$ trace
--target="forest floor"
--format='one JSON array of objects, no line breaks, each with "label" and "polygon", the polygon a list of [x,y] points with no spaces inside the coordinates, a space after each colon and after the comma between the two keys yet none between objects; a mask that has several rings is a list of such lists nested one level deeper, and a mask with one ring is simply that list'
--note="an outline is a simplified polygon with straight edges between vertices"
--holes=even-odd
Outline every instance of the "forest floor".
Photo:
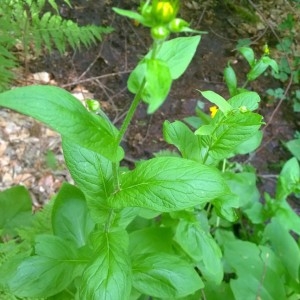
[{"label": "forest floor", "polygon": [[[278,42],[276,35],[278,24],[290,13],[294,13],[292,3],[283,0],[271,1],[258,1],[255,5],[249,0],[245,11],[247,16],[241,14],[225,1],[183,1],[180,13],[183,18],[190,21],[192,28],[208,32],[203,36],[195,56],[186,73],[174,83],[167,100],[161,108],[151,116],[146,113],[146,106],[141,103],[122,145],[127,153],[124,163],[130,166],[136,160],[153,157],[154,153],[166,149],[174,150],[162,140],[162,125],[165,120],[181,120],[186,117],[194,115],[198,101],[204,101],[197,90],[212,90],[227,98],[228,94],[223,78],[223,70],[230,61],[237,72],[240,85],[245,81],[245,75],[249,69],[246,63],[237,53],[235,49],[239,40],[249,38],[258,57],[263,53],[262,48],[267,42],[272,50]],[[94,24],[114,27],[114,32],[104,37],[104,41],[87,50],[68,51],[62,57],[57,51],[29,61],[29,73],[20,72],[19,85],[38,82],[37,77],[43,74],[51,77],[41,80],[65,88],[82,99],[91,98],[99,101],[102,108],[118,127],[121,123],[133,98],[126,88],[127,79],[140,57],[146,53],[151,41],[148,30],[114,14],[112,10],[114,6],[129,9],[137,9],[137,1],[97,0],[72,0],[73,8],[61,5],[61,15],[76,21],[80,24]],[[56,193],[63,181],[72,181],[64,165],[59,135],[31,119],[7,110],[0,110],[0,190],[18,184],[23,184],[30,189],[35,205],[39,206]],[[277,176],[283,164],[292,155],[284,148],[284,142],[292,139],[296,131],[300,131],[299,113],[294,113],[291,102],[285,101],[278,107],[278,101],[271,101],[266,95],[267,88],[287,87],[270,76],[263,76],[247,87],[259,93],[262,99],[258,112],[263,115],[266,124],[263,129],[264,137],[261,145],[253,154],[237,158],[241,162],[251,163],[257,170],[261,190],[273,194]],[[208,112],[209,104],[205,103],[204,111]]]}]

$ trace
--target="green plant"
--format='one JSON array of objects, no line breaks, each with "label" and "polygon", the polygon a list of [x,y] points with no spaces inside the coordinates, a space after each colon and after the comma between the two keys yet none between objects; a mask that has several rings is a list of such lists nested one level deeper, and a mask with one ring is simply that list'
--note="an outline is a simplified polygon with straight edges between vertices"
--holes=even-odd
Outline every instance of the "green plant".
[{"label": "green plant", "polygon": [[[24,187],[15,187],[0,193],[1,220],[2,240],[0,244],[0,295],[9,299],[25,298],[54,299],[186,299],[299,299],[299,247],[288,231],[293,230],[299,234],[299,220],[286,201],[288,194],[299,190],[299,166],[296,160],[289,161],[281,173],[275,199],[266,195],[267,207],[261,205],[255,183],[255,174],[247,170],[237,173],[226,160],[239,151],[242,144],[257,134],[262,123],[262,116],[254,112],[261,98],[254,92],[242,92],[227,100],[212,91],[201,91],[203,96],[219,107],[213,118],[207,117],[206,122],[194,132],[181,121],[165,122],[163,130],[165,140],[179,149],[177,155],[166,151],[151,159],[138,162],[132,170],[119,166],[124,154],[120,144],[138,104],[142,101],[147,102],[149,114],[155,112],[166,98],[173,80],[181,76],[190,62],[200,41],[200,36],[182,37],[167,41],[154,35],[152,49],[139,63],[128,79],[128,88],[136,96],[119,131],[98,107],[88,112],[69,92],[56,87],[34,86],[14,89],[0,94],[0,105],[31,116],[47,124],[61,134],[65,161],[76,185],[65,184],[42,213],[30,216],[30,197]],[[115,9],[118,13],[130,17],[151,28],[159,26],[171,31],[173,27],[169,25],[176,16],[178,1],[148,1],[141,6],[140,13]],[[282,244],[288,246],[289,256],[284,256]],[[184,25],[180,31],[193,31]],[[17,205],[10,205],[17,198]],[[41,224],[41,217],[48,221]],[[233,235],[237,224],[239,230]],[[167,18],[166,14],[172,14],[172,18]]]},{"label": "green plant", "polygon": [[237,51],[245,58],[249,65],[250,69],[246,76],[247,78],[241,87],[239,88],[236,74],[233,68],[229,62],[228,65],[224,70],[224,78],[228,89],[231,96],[236,95],[241,92],[246,91],[245,89],[249,82],[256,80],[260,76],[270,67],[275,74],[278,73],[278,66],[275,60],[269,57],[269,49],[267,45],[265,45],[264,50],[264,54],[258,59],[255,58],[254,52],[252,48],[248,46],[242,46],[237,48]]},{"label": "green plant", "polygon": [[298,24],[295,19],[298,17],[296,12],[295,15],[289,14],[278,27],[280,33],[283,37],[279,41],[276,47],[278,54],[278,72],[272,72],[273,77],[284,83],[290,82],[290,86],[292,87],[291,91],[288,96],[285,95],[278,95],[277,91],[282,88],[270,89],[266,92],[275,99],[282,99],[283,96],[288,100],[292,101],[293,105],[294,112],[300,112],[300,91],[298,87],[300,80],[300,54],[297,48],[298,41],[297,38]]},{"label": "green plant", "polygon": [[[81,27],[71,20],[65,20],[59,15],[58,6],[54,0],[2,0],[0,10],[0,91],[6,90],[13,76],[13,68],[17,66],[18,62],[18,58],[13,51],[13,47],[21,43],[24,50],[25,61],[30,49],[34,49],[36,56],[40,53],[44,46],[49,52],[55,47],[62,54],[68,45],[74,49],[79,48],[82,44],[87,47],[101,39],[102,34],[110,33],[113,28],[91,25]],[[46,5],[51,6],[52,12],[46,10]],[[70,5],[69,0],[64,0],[64,2]]]}]

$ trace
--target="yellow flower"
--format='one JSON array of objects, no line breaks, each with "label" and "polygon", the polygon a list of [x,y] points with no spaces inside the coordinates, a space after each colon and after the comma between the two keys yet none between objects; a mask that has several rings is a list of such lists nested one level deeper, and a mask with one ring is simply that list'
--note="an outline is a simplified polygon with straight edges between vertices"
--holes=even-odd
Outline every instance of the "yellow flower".
[{"label": "yellow flower", "polygon": [[216,114],[218,110],[217,106],[213,106],[209,108],[211,117],[212,117],[213,119]]},{"label": "yellow flower", "polygon": [[153,13],[157,19],[158,21],[167,22],[171,21],[175,16],[175,13],[173,5],[168,1],[159,1],[153,9]]},{"label": "yellow flower", "polygon": [[268,46],[268,44],[265,44],[263,47],[263,51],[265,55],[269,55],[270,54],[270,50]]}]

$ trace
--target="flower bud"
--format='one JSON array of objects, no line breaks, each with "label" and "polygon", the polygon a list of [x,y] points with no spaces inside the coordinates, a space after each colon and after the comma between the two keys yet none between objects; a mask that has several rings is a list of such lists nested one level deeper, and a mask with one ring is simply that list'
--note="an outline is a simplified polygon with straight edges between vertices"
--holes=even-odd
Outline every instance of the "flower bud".
[{"label": "flower bud", "polygon": [[189,25],[185,20],[178,18],[176,18],[172,20],[171,21],[169,24],[169,28],[171,32],[181,32],[182,30],[183,29],[189,26]]},{"label": "flower bud", "polygon": [[157,5],[153,5],[152,12],[152,14],[158,22],[164,23],[168,23],[169,22],[175,17],[176,11],[175,11],[173,6],[172,5],[169,1],[160,1],[155,4]]},{"label": "flower bud", "polygon": [[163,40],[167,38],[170,32],[169,31],[165,26],[156,26],[152,28],[151,29],[151,35],[154,40]]}]

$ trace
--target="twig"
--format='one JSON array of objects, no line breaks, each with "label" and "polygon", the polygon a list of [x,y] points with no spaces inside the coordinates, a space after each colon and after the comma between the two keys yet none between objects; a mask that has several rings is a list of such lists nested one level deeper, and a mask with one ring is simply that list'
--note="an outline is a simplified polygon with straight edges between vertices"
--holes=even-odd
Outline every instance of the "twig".
[{"label": "twig", "polygon": [[274,117],[278,111],[286,96],[293,82],[293,80],[292,73],[289,79],[289,82],[286,88],[284,93],[280,99],[278,103],[272,113],[268,121],[262,130],[264,133],[266,129],[269,125],[270,125]]},{"label": "twig", "polygon": [[94,77],[92,77],[85,79],[79,80],[79,79],[73,82],[66,84],[62,85],[63,88],[79,84],[86,82],[93,81],[99,79],[115,76],[122,74],[127,74],[133,71],[131,70],[127,70],[129,71],[123,71],[107,74],[102,75]]}]

